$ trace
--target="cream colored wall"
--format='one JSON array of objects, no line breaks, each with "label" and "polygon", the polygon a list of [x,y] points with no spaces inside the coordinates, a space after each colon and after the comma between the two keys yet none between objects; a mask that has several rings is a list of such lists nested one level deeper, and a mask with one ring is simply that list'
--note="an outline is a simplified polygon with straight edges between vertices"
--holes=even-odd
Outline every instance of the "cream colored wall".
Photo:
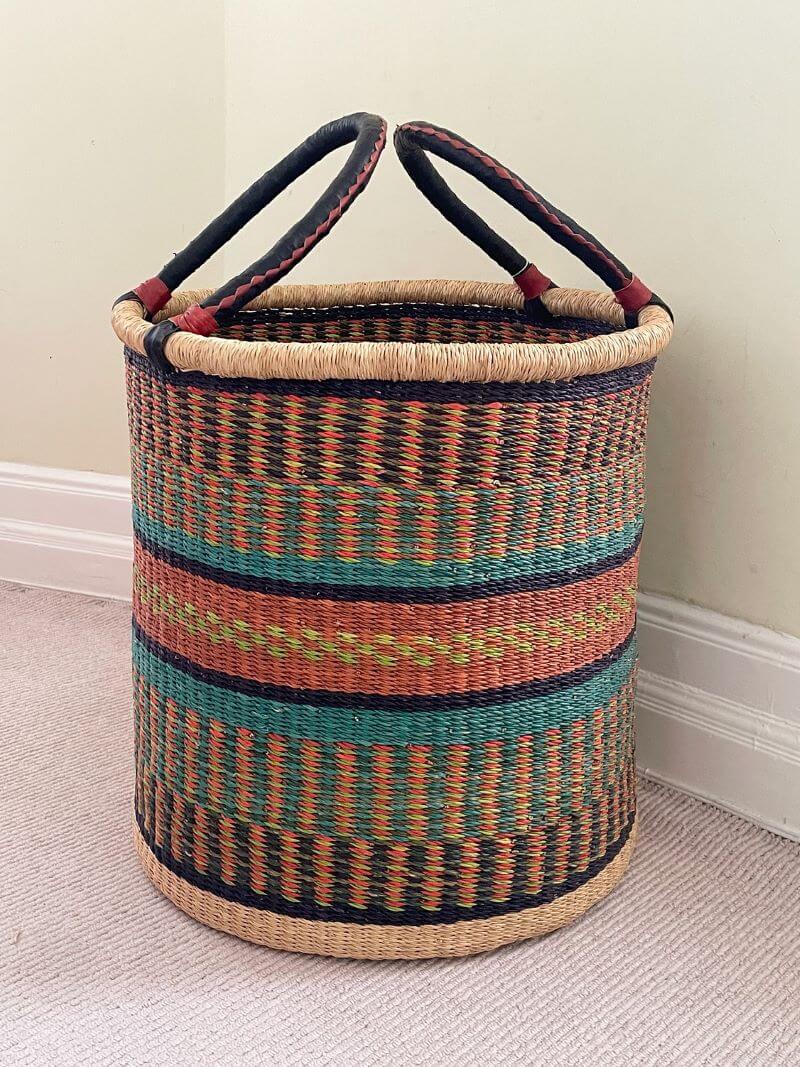
[{"label": "cream colored wall", "polygon": [[[376,109],[393,122],[422,117],[450,126],[496,154],[600,236],[673,304],[679,321],[675,341],[656,375],[650,453],[650,510],[642,573],[643,586],[800,635],[800,576],[795,545],[800,524],[799,333],[794,287],[800,275],[797,132],[800,73],[795,55],[800,9],[790,0],[751,5],[743,0],[584,2],[407,0],[403,3],[235,0],[124,5],[118,2],[51,5],[44,15],[15,0],[5,27],[16,38],[0,76],[8,79],[5,100],[20,100],[25,124],[3,109],[13,128],[0,140],[13,172],[2,281],[4,361],[14,388],[0,391],[0,459],[117,471],[125,467],[125,436],[118,349],[107,328],[108,304],[118,292],[153,271],[221,206],[223,183],[228,198],[317,125],[348,110]],[[292,275],[297,281],[412,276],[499,278],[498,269],[431,211],[387,151],[372,186],[338,228]],[[460,173],[453,180],[496,225],[561,283],[594,285],[591,275]],[[225,274],[236,273],[305,210],[338,160],[309,175],[236,241],[225,257]]]},{"label": "cream colored wall", "polygon": [[[677,337],[656,373],[650,446],[649,513],[642,569],[643,587],[800,635],[800,419],[800,321],[795,290],[800,279],[797,132],[800,115],[800,7],[789,0],[754,5],[744,0],[609,0],[593,2],[410,0],[395,5],[343,0],[333,6],[308,0],[266,5],[254,0],[227,2],[227,194],[236,193],[263,165],[329,117],[361,108],[379,111],[393,123],[421,118],[447,125],[495,154],[603,239],[674,305]],[[498,269],[423,203],[389,152],[368,191],[332,235],[293,274],[296,281],[415,276],[500,278]],[[596,285],[590,274],[469,179],[457,173],[453,180],[516,244],[563,284]],[[232,249],[225,266],[233,274],[304,209],[324,179],[313,173]]]},{"label": "cream colored wall", "polygon": [[0,270],[0,329],[4,383],[0,391],[0,460],[118,473],[128,471],[121,350],[108,326],[110,304],[116,296],[152,274],[220,207],[223,194],[223,16],[222,1],[90,0],[37,4],[24,0],[3,0],[2,21],[0,171],[3,183]]}]

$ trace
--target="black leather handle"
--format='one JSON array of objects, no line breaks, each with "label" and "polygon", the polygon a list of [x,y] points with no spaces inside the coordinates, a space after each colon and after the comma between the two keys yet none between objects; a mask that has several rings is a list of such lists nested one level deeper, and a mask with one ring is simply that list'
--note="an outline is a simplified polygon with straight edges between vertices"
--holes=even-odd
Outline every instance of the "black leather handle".
[{"label": "black leather handle", "polygon": [[307,214],[261,258],[202,302],[191,306],[184,313],[153,326],[144,341],[148,354],[166,370],[170,366],[164,355],[164,342],[177,329],[209,336],[244,306],[290,271],[333,226],[367,185],[386,141],[386,123],[380,116],[364,113],[357,113],[328,123],[313,134],[254,183],[159,273],[119,299],[139,299],[150,317],[164,306],[175,289],[294,181],[332,151],[349,143],[355,142],[349,157],[337,176]]},{"label": "black leather handle", "polygon": [[574,254],[612,289],[625,312],[627,325],[635,325],[641,308],[652,303],[667,306],[615,256],[594,237],[492,157],[449,130],[424,122],[412,122],[401,126],[395,131],[394,142],[400,161],[420,191],[461,233],[480,247],[499,265],[510,273],[526,297],[526,309],[533,319],[545,320],[551,317],[540,297],[555,284],[457,197],[432,165],[426,153],[431,153],[469,173],[537,225],[554,240]]}]

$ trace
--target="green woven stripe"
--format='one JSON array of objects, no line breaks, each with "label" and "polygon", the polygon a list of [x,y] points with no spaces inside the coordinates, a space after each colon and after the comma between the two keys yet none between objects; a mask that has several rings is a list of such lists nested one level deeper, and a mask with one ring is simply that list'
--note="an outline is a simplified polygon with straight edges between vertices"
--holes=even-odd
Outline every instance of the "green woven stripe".
[{"label": "green woven stripe", "polygon": [[[262,822],[270,806],[266,775],[254,775],[249,785],[250,805],[245,813],[237,799],[235,736],[229,733],[216,765],[222,773],[220,794],[213,804],[208,793],[207,763],[205,758],[199,767],[197,800],[218,814]],[[429,755],[430,788],[426,792],[425,816],[428,838],[439,840],[443,837],[447,807],[443,787],[447,775],[448,757],[446,746],[436,746]],[[316,783],[315,832],[337,837],[334,807],[337,785],[332,744],[320,747],[321,763]],[[294,741],[287,746],[283,780],[281,826],[288,830],[299,830],[303,827],[299,816],[305,772],[302,762],[299,742]],[[372,801],[371,748],[364,744],[357,752],[357,780],[352,831],[359,838],[374,839]],[[496,794],[498,809],[494,829],[499,833],[514,833],[518,815],[515,805],[514,751],[512,742],[501,758],[501,773]],[[398,747],[393,766],[393,793],[388,815],[394,840],[407,839],[408,764],[406,752]],[[470,750],[470,783],[464,811],[463,832],[465,836],[481,836],[480,780],[485,756],[480,744]],[[563,769],[560,780],[559,815],[571,815],[578,796],[580,805],[588,809],[593,804],[591,780],[584,779],[579,790],[574,791],[569,765],[571,750],[569,737],[564,737],[560,753]],[[179,767],[167,767],[160,759],[153,775],[170,789],[180,792],[185,788]],[[547,798],[541,787],[532,794],[526,809],[528,818],[533,823],[546,820]],[[630,754],[629,734],[620,728],[617,760],[616,767],[624,767]],[[264,767],[269,756],[265,739],[256,737],[252,749],[255,764]],[[159,702],[158,728],[162,735],[165,729],[164,700]],[[180,749],[186,741],[183,727],[175,731],[175,747]],[[613,789],[615,782],[607,777],[601,782],[603,790]],[[539,782],[543,784],[544,776],[540,771]]]},{"label": "green woven stripe", "polygon": [[[209,791],[209,729],[203,724],[192,736],[206,755],[197,763],[195,799],[218,814],[264,823],[272,807],[264,771],[270,761],[268,738],[251,727],[246,731],[250,746],[246,807],[241,795],[236,730],[218,731],[213,763],[218,779],[213,799]],[[592,707],[582,719],[584,741],[574,778],[575,755],[571,730],[560,731],[558,814],[565,815],[592,807],[596,789],[611,789],[632,755],[632,698],[630,685],[623,688],[616,706],[616,744],[610,749],[610,711],[603,707],[602,745],[603,763],[599,776],[594,779]],[[151,773],[171,790],[186,793],[180,756],[186,743],[186,708],[173,701],[169,761],[163,759],[167,734],[166,696],[149,686],[145,691],[144,721],[147,730],[155,730],[159,752]],[[519,828],[517,758],[517,738],[495,748],[499,771],[491,789],[492,832],[513,833]],[[424,813],[427,837],[439,841],[445,834],[448,806],[445,785],[449,774],[451,740],[428,746]],[[308,777],[302,739],[285,739],[281,776],[281,824],[284,829],[303,830],[304,790]],[[338,836],[336,814],[337,794],[336,746],[332,741],[318,744],[311,816],[316,833]],[[353,821],[350,831],[360,838],[374,838],[374,749],[367,743],[359,745],[355,757]],[[411,794],[409,748],[402,744],[392,746],[392,802],[382,807],[395,839],[406,839],[407,799]],[[487,755],[481,742],[472,744],[469,754],[469,788],[465,800],[461,833],[466,836],[480,836],[486,832],[483,816],[487,795],[481,779]],[[526,801],[525,816],[530,825],[548,818],[547,757],[544,734],[534,732],[532,787]]]},{"label": "green woven stripe", "polygon": [[630,547],[642,531],[643,519],[633,521],[610,535],[567,544],[562,548],[541,548],[529,553],[513,552],[501,558],[482,558],[476,562],[464,563],[449,561],[427,565],[404,562],[390,564],[369,560],[350,562],[342,560],[308,560],[291,556],[272,557],[262,552],[242,552],[229,545],[213,546],[202,540],[148,519],[139,509],[134,508],[134,528],[146,538],[189,559],[240,574],[291,581],[374,586],[449,587],[453,585],[517,578],[567,571],[619,553]]},{"label": "green woven stripe", "polygon": [[585,683],[553,694],[506,704],[435,712],[417,711],[407,713],[330,707],[319,708],[253,697],[202,682],[170,665],[151,653],[133,637],[134,663],[139,672],[163,694],[191,707],[201,716],[213,717],[227,725],[247,727],[265,733],[273,731],[290,737],[329,741],[334,740],[383,744],[413,744],[510,739],[544,730],[551,726],[562,727],[588,715],[594,708],[606,705],[628,680],[635,666],[636,654],[634,641],[617,661]]}]

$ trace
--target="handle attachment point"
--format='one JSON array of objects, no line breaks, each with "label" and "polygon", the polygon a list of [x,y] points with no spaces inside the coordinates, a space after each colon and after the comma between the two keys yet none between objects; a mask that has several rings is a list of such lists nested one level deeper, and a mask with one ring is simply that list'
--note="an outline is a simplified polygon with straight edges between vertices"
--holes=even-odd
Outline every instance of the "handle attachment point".
[{"label": "handle attachment point", "polygon": [[554,286],[553,281],[545,275],[531,262],[524,269],[513,276],[514,280],[527,301],[537,299],[548,289]]},{"label": "handle attachment point", "polygon": [[154,315],[164,307],[172,295],[171,291],[159,277],[155,276],[141,283],[134,288],[133,292],[140,301],[150,317]]},{"label": "handle attachment point", "polygon": [[614,291],[615,297],[627,314],[637,313],[650,302],[654,294],[635,274],[628,284],[622,288]]},{"label": "handle attachment point", "polygon": [[552,316],[540,297],[553,283],[456,196],[428,159],[428,154],[436,156],[468,173],[494,192],[580,260],[612,290],[625,313],[626,325],[636,325],[639,311],[648,304],[663,303],[622,261],[601,244],[599,240],[534,190],[522,179],[485,152],[448,130],[426,122],[411,122],[399,126],[395,133],[395,146],[401,163],[419,190],[462,234],[482,248],[497,264],[509,272],[524,294],[526,314],[540,322],[552,321]]},{"label": "handle attachment point", "polygon": [[160,369],[166,370],[169,366],[164,353],[164,343],[169,335],[178,329],[204,336],[210,335],[248,303],[291,270],[321,238],[327,234],[367,185],[386,142],[386,122],[379,116],[362,112],[346,116],[323,126],[263,175],[181,252],[170,260],[160,272],[119,299],[138,299],[150,319],[163,308],[176,288],[295,180],[334,150],[352,143],[351,152],[337,176],[305,216],[280,239],[267,254],[199,304],[195,304],[173,319],[171,329],[162,329],[163,323],[153,326],[144,345]]},{"label": "handle attachment point", "polygon": [[169,318],[154,325],[145,335],[144,342],[145,353],[157,369],[164,374],[173,374],[175,369],[166,357],[165,350],[165,343],[168,337],[178,331],[178,326]]},{"label": "handle attachment point", "polygon": [[172,320],[179,330],[203,336],[210,336],[218,329],[219,323],[213,314],[198,303],[193,303],[182,314],[174,316]]}]

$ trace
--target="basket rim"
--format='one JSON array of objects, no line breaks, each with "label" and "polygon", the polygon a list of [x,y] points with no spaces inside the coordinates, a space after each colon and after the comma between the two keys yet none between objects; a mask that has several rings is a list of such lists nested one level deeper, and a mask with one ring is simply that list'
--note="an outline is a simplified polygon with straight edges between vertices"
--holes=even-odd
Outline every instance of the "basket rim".
[{"label": "basket rim", "polygon": [[[555,314],[596,320],[620,327],[619,331],[566,343],[445,343],[384,341],[312,342],[245,341],[179,332],[166,339],[165,354],[175,368],[221,377],[316,380],[337,379],[480,382],[530,382],[566,379],[610,371],[652,360],[663,351],[672,337],[672,320],[666,309],[652,304],[641,310],[637,327],[625,328],[623,310],[610,293],[556,287],[542,295],[545,305]],[[517,285],[469,281],[405,280],[321,285],[317,284],[274,286],[247,306],[249,310],[280,307],[297,308],[392,304],[408,302],[522,308],[524,299]],[[112,325],[118,338],[131,350],[144,355],[144,338],[151,326],[138,300],[119,301],[112,310]],[[182,313],[191,303],[204,299],[212,290],[193,290],[176,292],[154,321]]]}]

